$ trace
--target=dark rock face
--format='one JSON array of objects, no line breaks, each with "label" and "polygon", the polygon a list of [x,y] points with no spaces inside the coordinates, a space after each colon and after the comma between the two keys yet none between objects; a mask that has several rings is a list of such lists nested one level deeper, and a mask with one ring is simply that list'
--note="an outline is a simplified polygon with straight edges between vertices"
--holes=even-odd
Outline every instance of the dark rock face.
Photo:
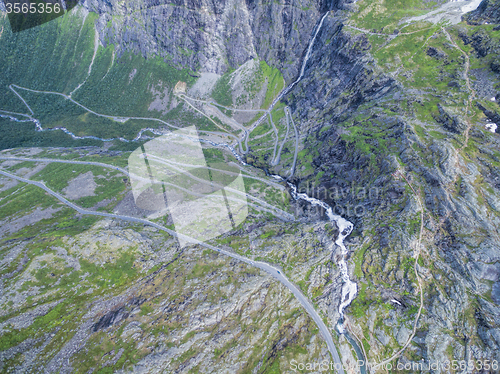
[{"label": "dark rock face", "polygon": [[490,66],[493,71],[498,74],[500,74],[500,60],[498,59],[493,61],[492,61]]},{"label": "dark rock face", "polygon": [[483,30],[481,29],[476,32],[470,36],[462,32],[460,35],[465,44],[471,44],[475,50],[478,58],[482,58],[486,56],[490,53],[494,51],[497,47],[491,39],[490,36]]},{"label": "dark rock face", "polygon": [[130,309],[135,307],[139,307],[145,300],[140,298],[132,297],[125,305],[116,307],[105,314],[94,324],[93,324],[91,328],[94,333],[100,330],[105,329],[111,326],[115,325],[128,318],[130,314]]},{"label": "dark rock face", "polygon": [[496,123],[500,123],[500,114],[494,111],[489,110],[479,103],[478,102],[478,107],[485,115],[491,121]]},{"label": "dark rock face", "polygon": [[268,4],[263,0],[245,0],[221,1],[199,0],[195,1],[181,0],[172,1],[160,0],[140,2],[110,0],[106,1],[88,0],[83,4],[88,10],[96,12],[100,15],[97,25],[101,41],[105,46],[109,43],[115,44],[119,55],[127,50],[140,53],[144,56],[159,55],[180,68],[189,68],[196,71],[223,73],[230,68],[236,68],[248,60],[257,56],[264,59],[271,65],[278,67],[289,82],[298,72],[299,62],[321,13],[341,8],[345,5],[343,0],[282,0]]},{"label": "dark rock face", "polygon": [[492,298],[494,302],[498,305],[500,305],[500,281],[496,282],[495,282],[492,287]]},{"label": "dark rock face", "polygon": [[382,97],[393,89],[397,85],[394,80],[376,71],[373,60],[368,53],[371,47],[365,35],[352,36],[344,31],[342,19],[334,16],[326,18],[316,41],[313,54],[306,67],[306,73],[303,79],[293,92],[290,98],[290,103],[302,118],[329,118],[339,121],[347,116],[363,103]]},{"label": "dark rock face", "polygon": [[440,104],[438,104],[439,115],[435,118],[437,122],[441,123],[447,130],[457,134],[462,132],[467,126],[456,116],[454,116],[450,113]]},{"label": "dark rock face", "polygon": [[92,326],[92,332],[96,332],[102,329],[105,329],[115,324],[120,322],[122,319],[126,319],[128,316],[128,314],[123,307],[116,310],[112,310],[100,318],[98,322]]},{"label": "dark rock face", "polygon": [[486,22],[491,23],[500,23],[500,0],[483,0],[477,9],[463,16],[463,20],[467,21],[470,24],[476,25],[483,24]]},{"label": "dark rock face", "polygon": [[444,52],[437,49],[433,47],[429,47],[426,52],[428,56],[439,59],[442,59],[446,57],[446,55]]},{"label": "dark rock face", "polygon": [[464,30],[459,31],[459,36],[467,46],[469,44],[474,48],[475,54],[477,58],[485,58],[489,59],[489,66],[492,72],[496,74],[500,74],[500,46],[499,39],[491,36],[483,29],[480,29],[472,33],[468,33]]}]

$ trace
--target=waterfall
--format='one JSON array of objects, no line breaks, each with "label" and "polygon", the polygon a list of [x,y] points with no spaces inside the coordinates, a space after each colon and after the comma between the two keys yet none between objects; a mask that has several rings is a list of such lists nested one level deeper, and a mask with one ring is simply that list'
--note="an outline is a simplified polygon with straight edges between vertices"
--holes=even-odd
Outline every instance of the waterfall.
[{"label": "waterfall", "polygon": [[[266,117],[272,110],[277,103],[297,84],[301,81],[304,75],[306,66],[310,58],[312,53],[312,49],[315,42],[318,34],[322,27],[324,21],[330,12],[326,12],[322,17],[308,45],[308,47],[301,66],[300,73],[297,79],[281,91],[271,104],[264,115],[259,118],[253,127],[259,126]],[[246,134],[242,135],[245,136]]]}]

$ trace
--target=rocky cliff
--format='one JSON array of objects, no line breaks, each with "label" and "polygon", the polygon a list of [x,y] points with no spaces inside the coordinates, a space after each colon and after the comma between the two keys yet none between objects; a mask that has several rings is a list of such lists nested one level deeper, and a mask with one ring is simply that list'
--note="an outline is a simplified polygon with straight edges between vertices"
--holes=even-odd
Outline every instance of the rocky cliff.
[{"label": "rocky cliff", "polygon": [[[203,73],[223,74],[237,69],[232,77],[244,77],[242,65],[257,72],[260,64],[248,60],[259,59],[280,70],[287,84],[298,77],[306,49],[322,15],[329,11],[315,41],[302,79],[283,99],[298,127],[297,168],[291,180],[302,192],[321,199],[354,224],[354,232],[347,238],[349,275],[358,283],[358,295],[346,313],[347,326],[370,361],[433,362],[451,360],[500,360],[500,252],[499,241],[500,179],[500,138],[486,127],[499,119],[499,26],[484,24],[499,22],[496,1],[486,1],[465,19],[470,23],[447,27],[423,21],[405,24],[407,18],[429,10],[425,1],[414,6],[382,7],[370,2],[229,0],[225,1],[84,1],[85,15],[97,13],[95,25],[101,45],[114,46],[117,59],[130,51],[150,59],[158,55],[176,68],[188,68],[192,79]],[[242,371],[262,372],[286,365],[279,352],[286,351],[286,360],[296,356],[317,361],[327,356],[324,345],[306,317],[269,278],[211,254],[193,263],[196,250],[179,253],[172,243],[165,244],[160,233],[139,229],[135,241],[149,243],[139,255],[150,258],[152,267],[177,256],[182,270],[166,266],[151,278],[135,277],[149,286],[131,293],[113,276],[123,297],[95,294],[95,308],[83,316],[82,340],[91,339],[78,361],[88,352],[92,357],[84,368],[137,364],[144,372],[161,362],[170,362],[176,371]],[[291,201],[301,223],[286,223],[259,217],[221,239],[221,243],[252,256],[279,264],[292,281],[300,286],[331,326],[337,322],[341,286],[337,264],[341,254],[330,239],[339,233],[327,224],[324,212],[311,210],[309,204]],[[285,161],[275,166],[263,131],[252,140],[247,161],[260,168],[288,177],[294,147],[283,139]],[[36,350],[36,344],[53,344],[49,335],[10,348],[4,355],[13,367],[24,368],[27,361],[16,362],[23,350]],[[110,237],[128,229],[110,226],[87,226],[80,243],[96,242],[100,230]],[[24,277],[15,286],[12,302],[35,296],[22,288],[37,276]],[[92,269],[81,255],[78,244],[55,241]],[[219,84],[220,91],[242,91],[242,85]],[[344,338],[338,339],[344,356],[353,357]],[[232,125],[223,113],[232,111],[221,106],[215,116]],[[175,111],[180,100],[178,96],[163,106]],[[265,103],[266,81],[258,98],[259,108]],[[237,345],[238,340],[257,347],[249,352]],[[168,248],[167,259],[156,254],[162,245]],[[11,243],[9,253],[20,253],[25,249]],[[284,117],[275,116],[276,123],[284,131]],[[141,342],[129,347],[130,337]],[[209,358],[202,346],[214,351]],[[129,84],[135,78],[126,71]],[[105,346],[106,358],[98,353]],[[262,315],[271,320],[265,326]],[[8,337],[17,342],[12,330]],[[243,356],[247,365],[237,362]]]},{"label": "rocky cliff", "polygon": [[486,23],[484,22],[500,24],[500,2],[497,0],[485,0],[481,2],[478,8],[465,16],[464,18],[468,23],[476,25]]},{"label": "rocky cliff", "polygon": [[99,14],[99,19],[96,23],[102,45],[115,44],[119,52],[131,50],[146,57],[158,54],[176,66],[182,68],[189,67],[194,71],[209,72],[221,74],[230,69],[235,69],[251,58],[261,57],[271,65],[280,68],[287,80],[291,80],[297,73],[300,61],[313,29],[321,14],[329,10],[336,10],[344,7],[343,1],[331,0],[283,1],[267,3],[260,0],[227,0],[214,2],[209,0],[191,1],[185,0],[165,1],[113,1],[87,0],[82,3],[88,10]]}]

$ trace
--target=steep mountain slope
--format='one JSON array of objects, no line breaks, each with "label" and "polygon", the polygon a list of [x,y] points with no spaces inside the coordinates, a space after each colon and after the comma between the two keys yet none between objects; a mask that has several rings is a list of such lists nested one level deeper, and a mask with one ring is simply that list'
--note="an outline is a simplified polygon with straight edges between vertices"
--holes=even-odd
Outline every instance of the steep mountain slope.
[{"label": "steep mountain slope", "polygon": [[[305,140],[302,173],[297,178],[299,188],[311,195],[321,196],[352,220],[357,230],[352,236],[352,265],[362,288],[352,306],[350,320],[353,329],[364,342],[368,358],[379,363],[406,346],[400,362],[491,359],[499,360],[499,319],[498,174],[499,137],[488,130],[487,124],[498,120],[499,109],[494,98],[498,91],[499,76],[495,69],[498,40],[492,24],[473,28],[461,24],[455,27],[425,24],[409,26],[405,33],[392,29],[402,27],[379,13],[378,23],[387,23],[387,28],[365,30],[369,24],[366,3],[359,3],[359,10],[365,17],[347,21],[347,26],[331,20],[322,32],[311,65],[311,72],[290,96],[289,104],[302,122],[301,128]],[[484,4],[476,13],[487,12],[489,22],[494,21]]]},{"label": "steep mountain slope", "polygon": [[[332,1],[188,1],[160,2],[88,0],[66,17],[19,35],[9,34],[4,16],[0,42],[2,65],[0,108],[21,121],[28,113],[20,94],[44,129],[63,126],[77,136],[99,138],[75,139],[55,131],[35,134],[22,144],[10,118],[0,118],[0,126],[13,136],[1,148],[38,144],[41,134],[66,146],[97,144],[119,136],[131,141],[146,128],[146,137],[175,125],[196,124],[201,131],[231,133],[228,142],[250,133],[239,149],[246,162],[269,173],[278,174],[296,184],[298,191],[323,200],[355,225],[347,240],[349,276],[358,283],[358,293],[346,312],[344,325],[370,362],[398,364],[474,360],[476,369],[485,360],[500,360],[500,249],[499,245],[500,141],[492,123],[500,124],[500,41],[497,2],[485,0],[458,25],[415,19],[446,4],[389,0],[348,2]],[[267,275],[195,247],[181,252],[172,239],[139,227],[81,220],[52,202],[39,208],[55,217],[42,220],[38,226],[4,234],[2,256],[16,261],[2,268],[3,287],[15,290],[2,296],[7,339],[2,338],[4,367],[19,372],[44,367],[57,368],[63,358],[71,361],[65,370],[120,369],[147,372],[165,364],[171,372],[289,372],[291,359],[317,362],[328,357],[326,346],[308,315],[281,285]],[[246,190],[296,216],[298,222],[287,222],[255,210],[247,223],[214,242],[249,257],[274,263],[307,295],[333,332],[338,322],[342,291],[339,248],[333,243],[339,232],[321,210],[265,185],[251,185]],[[126,231],[128,252],[99,263],[84,256],[86,239],[105,246],[107,237],[122,236]],[[105,198],[84,197],[79,203],[112,212],[125,208],[130,187],[116,183]],[[89,149],[68,157],[87,159],[89,152],[123,166],[128,153],[147,139],[132,142],[113,141],[110,149]],[[269,109],[276,94],[298,77],[310,42],[311,52],[302,78],[255,129],[251,127],[263,113],[237,111]],[[63,251],[77,259],[83,270],[59,264],[48,274],[45,250],[68,261]],[[356,373],[355,355],[344,335],[333,333],[343,359]],[[52,302],[71,304],[89,313],[39,310],[35,303]],[[83,286],[89,297],[72,296],[70,287],[87,272],[92,275]],[[18,227],[13,206],[2,205],[9,227]],[[1,198],[24,193],[13,189],[6,178]],[[62,190],[71,181],[69,168],[63,180],[48,179]],[[16,321],[32,318],[33,313],[40,318],[25,328]],[[78,222],[71,233],[62,223],[70,217]],[[35,246],[27,245],[40,229],[45,234]],[[40,176],[39,166],[28,164],[26,173]],[[42,199],[29,188],[27,202]],[[3,165],[18,174],[21,164]],[[142,270],[118,275],[131,265]],[[25,308],[22,317],[16,316],[15,308]],[[80,242],[69,242],[76,234]],[[96,274],[104,270],[103,281]]]}]

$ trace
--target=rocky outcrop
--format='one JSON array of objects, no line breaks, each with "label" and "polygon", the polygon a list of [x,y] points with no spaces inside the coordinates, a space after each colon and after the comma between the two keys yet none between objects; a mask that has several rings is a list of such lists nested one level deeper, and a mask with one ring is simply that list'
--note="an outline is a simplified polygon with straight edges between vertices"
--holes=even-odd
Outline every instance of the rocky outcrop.
[{"label": "rocky outcrop", "polygon": [[483,0],[477,9],[463,16],[463,19],[470,24],[477,25],[487,23],[500,23],[500,0]]},{"label": "rocky outcrop", "polygon": [[485,107],[479,103],[477,103],[478,108],[481,110],[490,121],[495,123],[500,124],[500,115],[498,112],[490,110]]},{"label": "rocky outcrop", "polygon": [[462,39],[466,45],[471,44],[477,54],[477,57],[480,58],[486,57],[488,54],[497,52],[498,45],[495,42],[485,30],[480,29],[475,32],[469,36],[466,32],[461,32],[459,35]]},{"label": "rocky outcrop", "polygon": [[447,56],[446,55],[444,52],[433,47],[429,47],[426,52],[428,56],[433,57],[439,59],[443,59]]},{"label": "rocky outcrop", "polygon": [[449,131],[456,133],[461,133],[466,129],[466,124],[460,118],[458,114],[451,113],[449,109],[447,109],[440,104],[436,105],[438,106],[439,115],[434,118],[439,123],[440,123]]}]

